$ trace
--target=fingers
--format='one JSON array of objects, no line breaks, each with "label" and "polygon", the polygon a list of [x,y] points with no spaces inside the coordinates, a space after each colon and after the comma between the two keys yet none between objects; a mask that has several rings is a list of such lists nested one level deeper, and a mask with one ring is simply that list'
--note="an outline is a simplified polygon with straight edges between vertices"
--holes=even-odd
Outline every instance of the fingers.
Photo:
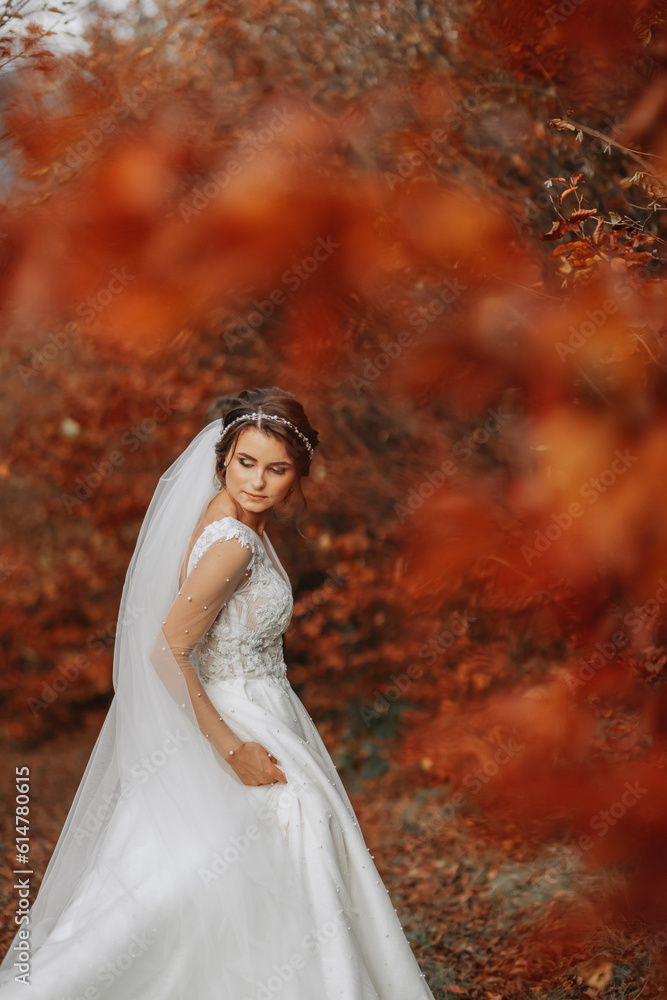
[{"label": "fingers", "polygon": [[287,779],[283,771],[278,768],[274,768],[274,772],[272,776],[266,780],[266,783],[287,783]]},{"label": "fingers", "polygon": [[281,771],[280,774],[277,778],[273,777],[269,778],[248,780],[243,783],[256,786],[268,785],[267,784],[283,783],[287,784],[287,778]]},{"label": "fingers", "polygon": [[287,780],[285,776],[283,771],[278,767],[274,767],[272,770],[272,776],[268,780],[273,783],[278,782],[286,782]]},{"label": "fingers", "polygon": [[242,772],[239,776],[244,783],[250,785],[262,785],[278,783],[287,783],[287,778],[278,765],[278,761],[275,756],[259,743],[246,744],[247,747],[253,745],[253,752],[250,757],[255,756],[256,763],[249,760],[233,762],[238,765],[243,764]]}]

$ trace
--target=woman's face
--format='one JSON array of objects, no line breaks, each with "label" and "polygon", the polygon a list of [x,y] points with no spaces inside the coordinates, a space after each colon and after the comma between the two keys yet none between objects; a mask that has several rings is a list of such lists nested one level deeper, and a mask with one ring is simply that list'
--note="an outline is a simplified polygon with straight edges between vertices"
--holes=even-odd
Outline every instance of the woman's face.
[{"label": "woman's face", "polygon": [[233,452],[226,455],[226,489],[230,496],[246,511],[257,514],[271,509],[282,502],[296,478],[295,465],[284,444],[272,435],[264,433],[254,426],[242,429]]}]

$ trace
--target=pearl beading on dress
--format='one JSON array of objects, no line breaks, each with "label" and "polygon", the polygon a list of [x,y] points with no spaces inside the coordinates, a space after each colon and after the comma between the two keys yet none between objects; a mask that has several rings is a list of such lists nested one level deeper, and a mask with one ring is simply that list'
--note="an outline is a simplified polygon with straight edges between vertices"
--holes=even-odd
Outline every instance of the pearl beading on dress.
[{"label": "pearl beading on dress", "polygon": [[287,629],[291,619],[293,604],[290,586],[272,562],[256,533],[234,518],[226,517],[207,526],[195,544],[188,563],[193,573],[203,552],[217,540],[234,538],[252,552],[246,575],[248,579],[227,601],[192,651],[191,659],[201,681],[207,682],[223,678],[259,678],[287,685],[286,669],[283,657],[282,635]]}]

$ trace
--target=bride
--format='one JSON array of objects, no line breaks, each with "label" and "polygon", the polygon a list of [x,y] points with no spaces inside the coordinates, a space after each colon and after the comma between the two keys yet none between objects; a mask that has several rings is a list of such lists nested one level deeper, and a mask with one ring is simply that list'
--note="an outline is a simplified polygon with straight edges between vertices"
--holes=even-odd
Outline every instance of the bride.
[{"label": "bride", "polygon": [[[298,498],[319,438],[294,395],[274,387],[225,398],[224,415],[204,428],[160,480],[142,526],[125,581],[114,652],[114,698],[32,908],[16,911],[17,934],[0,967],[0,1000],[27,996],[58,1000],[433,1000],[368,850],[349,799],[314,724],[286,678],[282,639],[292,613],[291,585],[265,530],[268,515],[294,493]],[[29,871],[17,863],[17,881]]]}]

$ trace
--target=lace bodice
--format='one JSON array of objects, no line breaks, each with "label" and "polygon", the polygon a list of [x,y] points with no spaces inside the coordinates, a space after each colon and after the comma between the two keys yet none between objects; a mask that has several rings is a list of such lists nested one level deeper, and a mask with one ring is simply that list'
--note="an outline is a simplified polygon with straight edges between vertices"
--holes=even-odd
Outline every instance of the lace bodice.
[{"label": "lace bodice", "polygon": [[247,580],[244,585],[236,590],[222,607],[212,624],[193,647],[190,659],[203,683],[235,677],[272,679],[282,681],[286,675],[282,637],[290,622],[293,608],[292,591],[288,581],[274,565],[259,535],[243,523],[231,517],[225,517],[208,525],[195,542],[188,564],[188,573],[192,573],[205,552],[218,541],[234,538],[251,552]]}]

